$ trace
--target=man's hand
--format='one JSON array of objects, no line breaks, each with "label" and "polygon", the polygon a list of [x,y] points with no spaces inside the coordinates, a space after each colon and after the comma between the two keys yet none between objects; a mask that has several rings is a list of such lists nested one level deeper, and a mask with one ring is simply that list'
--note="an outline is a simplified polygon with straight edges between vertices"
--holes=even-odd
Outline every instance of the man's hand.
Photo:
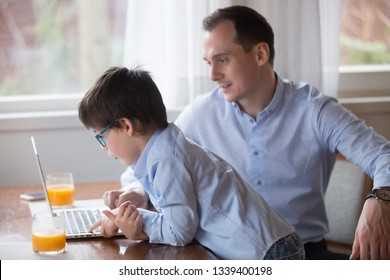
[{"label": "man's hand", "polygon": [[128,201],[121,204],[118,210],[116,215],[108,210],[104,210],[103,212],[111,221],[114,224],[119,228],[120,228],[124,235],[128,238],[132,240],[148,240],[148,236],[142,231],[142,215],[138,211],[134,205],[131,205],[129,201]]},{"label": "man's hand", "polygon": [[119,207],[122,203],[126,201],[130,201],[132,205],[134,205],[138,208],[147,208],[148,199],[145,190],[142,188],[133,188],[127,191],[116,190],[106,191],[103,196],[104,203],[111,209],[114,209]]},{"label": "man's hand", "polygon": [[359,257],[363,260],[376,259],[390,259],[390,204],[379,201],[374,198],[370,198],[365,201],[362,212],[360,216],[356,231],[350,259],[355,259]]}]

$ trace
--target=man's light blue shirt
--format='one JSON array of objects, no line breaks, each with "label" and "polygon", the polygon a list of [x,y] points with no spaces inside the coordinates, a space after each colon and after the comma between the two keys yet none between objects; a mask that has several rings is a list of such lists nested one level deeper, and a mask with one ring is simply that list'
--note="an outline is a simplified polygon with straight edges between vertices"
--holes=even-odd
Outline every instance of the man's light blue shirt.
[{"label": "man's light blue shirt", "polygon": [[390,144],[350,112],[339,104],[336,99],[324,95],[307,83],[278,79],[275,94],[270,104],[254,119],[240,109],[236,103],[226,102],[222,92],[216,89],[210,93],[201,96],[185,109],[175,122],[187,137],[228,161],[254,188],[268,203],[294,225],[303,242],[316,242],[322,239],[328,231],[328,224],[325,210],[324,197],[330,175],[332,171],[338,151],[374,179],[374,187],[390,186]]},{"label": "man's light blue shirt", "polygon": [[195,239],[202,245],[210,249],[219,257],[225,259],[263,259],[269,248],[281,238],[294,232],[294,228],[272,209],[268,205],[240,175],[224,160],[186,139],[181,131],[172,123],[164,130],[155,132],[145,148],[141,156],[133,167],[135,177],[144,187],[158,213],[142,209],[137,209],[143,214],[143,231],[149,236],[149,242],[183,246],[190,243]]}]

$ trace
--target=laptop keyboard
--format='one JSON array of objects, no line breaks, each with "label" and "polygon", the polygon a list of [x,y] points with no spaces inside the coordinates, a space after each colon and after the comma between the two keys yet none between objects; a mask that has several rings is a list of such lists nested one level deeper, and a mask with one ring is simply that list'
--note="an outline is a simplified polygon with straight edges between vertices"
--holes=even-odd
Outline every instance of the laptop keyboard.
[{"label": "laptop keyboard", "polygon": [[[82,209],[78,210],[72,209],[72,211],[64,211],[66,222],[66,231],[67,235],[82,235],[88,233],[89,227],[102,217],[101,212],[97,209]],[[100,232],[100,227],[93,231],[95,234]]]}]

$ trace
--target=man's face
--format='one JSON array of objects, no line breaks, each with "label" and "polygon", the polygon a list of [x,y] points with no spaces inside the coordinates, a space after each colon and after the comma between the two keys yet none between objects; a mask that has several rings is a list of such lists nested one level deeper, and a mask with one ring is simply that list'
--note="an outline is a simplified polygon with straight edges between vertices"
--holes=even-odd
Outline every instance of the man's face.
[{"label": "man's face", "polygon": [[210,32],[206,32],[204,44],[204,60],[208,62],[210,66],[210,80],[217,82],[227,101],[233,101],[237,102],[241,99],[252,96],[256,93],[259,80],[259,65],[255,46],[250,52],[245,52],[242,46],[234,41],[236,35],[236,31],[234,25],[231,21],[224,21],[219,24]]}]

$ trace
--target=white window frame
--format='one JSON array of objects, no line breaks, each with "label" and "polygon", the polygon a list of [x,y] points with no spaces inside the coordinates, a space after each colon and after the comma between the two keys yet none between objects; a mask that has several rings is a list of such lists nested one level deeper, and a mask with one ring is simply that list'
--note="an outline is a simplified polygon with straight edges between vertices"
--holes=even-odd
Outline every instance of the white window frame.
[{"label": "white window frame", "polygon": [[[77,108],[83,94],[75,94],[28,96],[0,97],[0,132],[37,129],[59,129],[77,127],[83,127],[78,118]],[[339,80],[339,93],[338,98],[342,104],[366,111],[368,108],[374,112],[379,110],[383,111],[382,105],[388,105],[390,102],[390,65],[362,65],[360,66],[341,66],[339,69],[340,73]],[[167,108],[168,118],[171,122],[179,115],[183,108]],[[365,104],[371,104],[363,108]],[[390,106],[386,112],[390,111]]]},{"label": "white window frame", "polygon": [[342,66],[339,67],[339,88],[338,97],[343,99],[348,98],[361,98],[384,97],[390,97],[390,64],[386,65],[364,65]]},{"label": "white window frame", "polygon": [[[72,94],[68,95],[60,95],[24,97],[23,96],[13,97],[4,97],[0,98],[0,132],[24,130],[42,130],[51,129],[78,128],[82,127],[82,125],[78,118],[78,104],[82,98],[82,94]],[[182,110],[184,108],[168,108],[167,110],[168,120],[171,121],[175,120]]]}]

